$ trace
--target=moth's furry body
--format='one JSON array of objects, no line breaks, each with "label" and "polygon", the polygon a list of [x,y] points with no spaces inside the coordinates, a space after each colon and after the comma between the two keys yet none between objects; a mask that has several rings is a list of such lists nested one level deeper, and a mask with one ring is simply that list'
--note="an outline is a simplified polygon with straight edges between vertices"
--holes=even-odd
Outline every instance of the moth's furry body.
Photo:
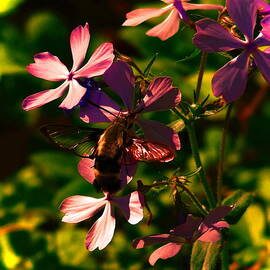
[{"label": "moth's furry body", "polygon": [[114,192],[120,189],[121,182],[119,178],[120,171],[123,157],[123,151],[126,144],[128,129],[128,120],[120,118],[113,122],[111,126],[108,127],[100,137],[98,141],[97,146],[95,153],[95,166],[94,164],[96,178],[94,183],[98,189],[103,191]]}]

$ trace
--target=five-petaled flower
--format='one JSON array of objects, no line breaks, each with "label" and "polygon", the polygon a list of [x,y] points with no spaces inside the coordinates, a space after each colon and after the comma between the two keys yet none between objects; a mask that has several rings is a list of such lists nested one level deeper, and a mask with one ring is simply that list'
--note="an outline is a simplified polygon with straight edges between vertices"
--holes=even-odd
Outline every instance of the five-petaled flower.
[{"label": "five-petaled flower", "polygon": [[[130,224],[136,224],[143,219],[143,214],[144,200],[143,196],[140,192],[136,191],[123,197],[116,197],[109,193],[104,193],[105,197],[98,199],[81,195],[72,196],[66,199],[61,203],[60,210],[65,214],[61,221],[71,223],[77,223],[92,217],[104,207],[104,211],[100,218],[94,223],[86,235],[85,242],[86,248],[91,251],[97,248],[102,249],[108,245],[112,239],[114,233],[116,221],[113,206],[115,205],[120,208],[121,211]],[[94,165],[94,161],[86,158],[80,162],[78,167],[80,174],[84,177],[91,183],[93,183],[94,177],[93,169],[92,171],[90,167]],[[134,166],[133,169],[131,167],[131,176],[129,176],[123,172],[119,178],[123,181],[122,186],[123,187],[132,179],[132,175],[135,173]]]},{"label": "five-petaled flower", "polygon": [[219,220],[232,210],[232,207],[228,206],[222,206],[216,208],[209,213],[204,219],[197,217],[192,217],[192,215],[188,215],[184,223],[171,230],[169,234],[152,235],[136,239],[133,242],[133,247],[137,249],[142,248],[148,245],[159,243],[165,244],[153,252],[149,258],[149,264],[154,265],[158,259],[167,259],[172,257],[176,255],[180,250],[182,246],[186,243],[192,244],[197,240],[205,242],[215,242],[221,239],[220,229],[224,228],[228,228],[229,224],[224,221]]},{"label": "five-petaled flower", "polygon": [[155,142],[162,143],[171,147],[176,150],[180,149],[180,142],[178,134],[176,133],[170,128],[156,121],[142,119],[140,115],[147,112],[164,110],[168,110],[179,104],[181,100],[181,94],[178,88],[172,87],[172,80],[168,77],[157,77],[151,81],[141,101],[134,106],[135,96],[135,76],[131,68],[127,63],[120,61],[115,61],[112,65],[104,74],[105,82],[110,86],[112,90],[120,96],[125,106],[125,110],[122,111],[117,105],[102,92],[97,90],[90,93],[90,99],[101,106],[103,108],[98,108],[88,103],[81,107],[80,114],[82,120],[88,123],[91,122],[109,122],[115,120],[116,117],[121,115],[135,115],[134,122],[140,126],[143,130],[145,138]]},{"label": "five-petaled flower", "polygon": [[77,195],[69,197],[62,202],[60,209],[65,215],[62,219],[63,222],[72,223],[77,223],[93,216],[104,207],[104,211],[100,218],[94,223],[86,235],[85,242],[86,247],[90,252],[97,248],[101,250],[107,246],[112,239],[114,233],[116,221],[113,206],[114,204],[119,207],[125,217],[130,224],[136,224],[142,220],[143,216],[143,196],[137,191],[125,196],[117,198],[108,193],[102,198],[98,199],[90,197]]},{"label": "five-petaled flower", "polygon": [[215,96],[222,96],[227,102],[231,102],[239,98],[244,93],[247,84],[249,61],[251,55],[252,55],[258,68],[262,73],[266,80],[270,83],[270,54],[258,48],[262,46],[270,46],[270,40],[268,40],[260,33],[257,38],[254,39],[253,35],[256,22],[258,7],[255,0],[227,0],[226,6],[229,14],[235,23],[239,30],[243,33],[245,40],[242,40],[232,34],[226,29],[216,22],[209,19],[203,19],[196,22],[197,33],[193,39],[194,44],[203,51],[209,53],[215,52],[230,51],[237,49],[243,49],[243,52],[238,56],[227,63],[214,74],[212,81],[212,88]]},{"label": "five-petaled flower", "polygon": [[148,31],[146,35],[158,37],[162,40],[166,40],[172,36],[178,31],[180,22],[182,20],[186,22],[186,23],[190,23],[190,20],[186,12],[186,11],[190,10],[199,9],[213,9],[222,10],[223,6],[219,5],[205,4],[196,4],[188,3],[189,0],[161,0],[169,5],[159,9],[157,8],[147,8],[137,9],[126,14],[127,19],[123,24],[123,26],[136,26],[141,23],[151,18],[160,16],[168,12],[170,12],[168,16],[164,21]]},{"label": "five-petaled flower", "polygon": [[24,110],[30,110],[41,106],[58,98],[63,95],[67,88],[70,87],[67,95],[59,107],[66,109],[71,109],[78,104],[86,92],[86,88],[81,85],[77,80],[81,78],[88,78],[101,75],[110,67],[114,59],[113,46],[111,43],[104,43],[100,45],[92,55],[87,63],[83,67],[79,68],[85,57],[90,40],[90,36],[88,24],[86,23],[84,27],[80,26],[76,27],[72,32],[70,36],[70,43],[73,59],[73,65],[70,71],[67,68],[57,57],[48,52],[39,53],[34,56],[35,63],[30,64],[27,69],[32,75],[50,81],[64,81],[60,86],[54,89],[46,90],[31,95],[24,99],[22,106]]}]

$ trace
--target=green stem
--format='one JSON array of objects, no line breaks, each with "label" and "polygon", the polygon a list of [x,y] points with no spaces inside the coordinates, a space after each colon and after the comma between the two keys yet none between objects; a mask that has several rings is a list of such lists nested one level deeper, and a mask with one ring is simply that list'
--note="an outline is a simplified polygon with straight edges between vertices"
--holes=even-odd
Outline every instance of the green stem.
[{"label": "green stem", "polygon": [[177,115],[186,123],[187,120],[185,115],[181,112],[179,110],[177,107],[174,108],[170,110],[172,111]]},{"label": "green stem", "polygon": [[195,131],[195,123],[191,120],[186,126],[187,128],[190,142],[194,160],[195,160],[196,165],[198,168],[201,167],[201,169],[198,174],[200,178],[202,184],[210,207],[211,209],[215,207],[215,198],[211,189],[210,188],[206,178],[206,174],[201,161],[199,150],[197,139]]},{"label": "green stem", "polygon": [[228,131],[229,125],[230,116],[232,109],[232,104],[233,103],[229,104],[226,114],[224,122],[224,126],[222,132],[221,144],[220,149],[220,154],[218,167],[217,180],[217,204],[220,205],[221,203],[221,196],[223,177],[224,163],[225,157],[225,153],[226,139]]},{"label": "green stem", "polygon": [[[201,214],[205,216],[209,213],[205,210],[205,208],[200,202],[194,193],[188,189],[185,185],[179,182],[177,182],[177,185],[181,187],[187,194],[192,201],[193,201],[195,205],[201,213]],[[168,185],[170,184],[170,180],[168,181],[163,181],[151,184],[152,185],[144,185],[147,189],[150,188],[160,186]]]},{"label": "green stem", "polygon": [[202,215],[206,216],[208,213],[205,209],[205,208],[200,202],[194,193],[187,188],[187,187],[180,183],[177,183],[187,194],[192,201],[193,201],[195,205]]},{"label": "green stem", "polygon": [[228,248],[224,242],[223,243],[223,247],[220,254],[221,264],[221,269],[224,270],[228,270],[229,268],[229,255]]},{"label": "green stem", "polygon": [[197,81],[196,92],[195,90],[196,96],[195,104],[198,100],[199,100],[201,89],[203,77],[205,69],[207,58],[207,54],[206,52],[202,52],[200,63],[199,69],[199,73]]}]

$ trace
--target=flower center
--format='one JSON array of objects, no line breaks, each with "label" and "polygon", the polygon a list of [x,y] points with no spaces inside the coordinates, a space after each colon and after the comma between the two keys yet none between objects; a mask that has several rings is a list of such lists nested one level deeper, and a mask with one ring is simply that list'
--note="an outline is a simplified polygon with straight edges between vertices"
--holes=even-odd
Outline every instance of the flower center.
[{"label": "flower center", "polygon": [[182,19],[185,21],[188,21],[189,19],[184,8],[181,0],[174,0],[173,6],[174,4],[174,6],[178,11],[181,18]]},{"label": "flower center", "polygon": [[257,45],[252,41],[249,42],[245,45],[245,49],[248,51],[252,51],[256,49],[257,47]]},{"label": "flower center", "polygon": [[73,78],[74,74],[72,71],[70,74],[69,72],[68,79],[70,82]]}]

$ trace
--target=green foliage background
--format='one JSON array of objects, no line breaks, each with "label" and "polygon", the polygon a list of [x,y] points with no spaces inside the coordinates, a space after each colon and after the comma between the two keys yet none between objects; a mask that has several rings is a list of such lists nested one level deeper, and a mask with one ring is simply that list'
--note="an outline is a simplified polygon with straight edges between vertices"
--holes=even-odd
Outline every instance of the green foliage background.
[{"label": "green foliage background", "polygon": [[[146,226],[146,219],[138,225],[134,226],[128,224],[121,215],[117,213],[117,228],[113,240],[105,250],[89,253],[84,247],[83,243],[85,235],[93,220],[74,225],[62,223],[58,206],[64,198],[77,194],[96,197],[100,196],[77,172],[78,159],[69,153],[62,152],[51,145],[39,134],[38,128],[44,123],[64,123],[81,124],[77,118],[77,112],[66,114],[58,108],[59,100],[29,112],[24,112],[21,108],[21,103],[24,97],[41,90],[56,87],[57,83],[48,82],[34,77],[26,72],[25,66],[32,62],[32,57],[36,52],[49,51],[60,58],[70,68],[71,56],[69,45],[69,33],[78,25],[89,21],[91,34],[90,52],[105,40],[113,42],[117,50],[134,58],[143,69],[153,55],[158,52],[159,56],[151,72],[157,75],[168,75],[173,77],[175,86],[180,87],[184,100],[191,100],[196,81],[200,56],[188,57],[197,54],[191,40],[193,33],[182,25],[180,32],[168,41],[162,42],[158,38],[146,37],[145,32],[160,19],[155,19],[135,28],[121,28],[125,13],[137,7],[163,5],[157,1],[106,0],[101,1],[71,0],[0,0],[0,70],[1,130],[0,137],[1,155],[0,188],[0,269],[71,270],[95,269],[106,270],[122,270],[159,269],[168,270],[189,268],[190,246],[185,246],[179,255],[167,261],[159,261],[154,268],[149,266],[147,259],[154,247],[150,247],[144,250],[133,250],[130,245],[133,238],[154,233],[165,233],[177,223],[172,197],[170,190],[154,190],[147,195],[154,217],[152,226]],[[231,195],[233,191],[240,189],[254,195],[253,203],[237,225],[233,225],[228,237],[228,257],[227,262],[231,269],[270,270],[270,237],[269,239],[270,201],[269,183],[270,175],[270,124],[270,103],[268,87],[258,73],[253,72],[250,77],[248,89],[243,97],[235,105],[230,131],[226,156],[224,197]],[[197,125],[202,157],[208,176],[214,189],[216,176],[219,146],[224,111],[216,115],[200,121]],[[141,179],[146,183],[171,176],[173,170],[179,166],[183,173],[192,170],[195,166],[190,154],[190,147],[185,130],[180,133],[182,145],[176,160],[166,165],[154,164],[142,164],[133,182],[125,193],[136,188],[136,180]],[[209,55],[207,69],[203,85],[203,95],[211,94],[211,79],[214,71],[221,67],[228,59],[221,55]],[[177,118],[170,112],[148,114],[149,118],[158,120],[168,124]],[[195,176],[190,186],[202,199],[204,194]],[[216,11],[190,13],[191,17],[198,19],[205,14],[215,19]],[[187,199],[187,206],[192,207]]]}]

